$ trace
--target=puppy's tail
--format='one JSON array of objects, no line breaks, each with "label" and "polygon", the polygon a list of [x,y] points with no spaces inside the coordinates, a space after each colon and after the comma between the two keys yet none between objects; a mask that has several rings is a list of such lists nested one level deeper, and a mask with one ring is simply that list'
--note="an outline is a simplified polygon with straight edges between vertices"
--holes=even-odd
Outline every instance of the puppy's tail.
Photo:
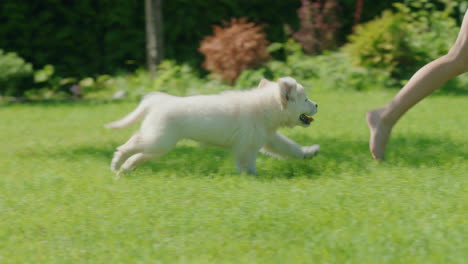
[{"label": "puppy's tail", "polygon": [[104,125],[105,128],[112,129],[118,129],[130,126],[142,120],[146,115],[149,109],[150,103],[151,105],[151,100],[149,100],[149,96],[145,96],[144,98],[134,111],[133,111],[121,119]]}]

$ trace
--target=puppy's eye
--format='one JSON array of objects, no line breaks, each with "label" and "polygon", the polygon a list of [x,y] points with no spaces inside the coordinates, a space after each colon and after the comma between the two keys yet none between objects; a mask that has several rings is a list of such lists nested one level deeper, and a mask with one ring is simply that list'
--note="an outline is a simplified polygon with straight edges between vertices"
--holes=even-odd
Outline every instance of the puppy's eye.
[{"label": "puppy's eye", "polygon": [[307,102],[308,100],[306,97],[305,101]]}]

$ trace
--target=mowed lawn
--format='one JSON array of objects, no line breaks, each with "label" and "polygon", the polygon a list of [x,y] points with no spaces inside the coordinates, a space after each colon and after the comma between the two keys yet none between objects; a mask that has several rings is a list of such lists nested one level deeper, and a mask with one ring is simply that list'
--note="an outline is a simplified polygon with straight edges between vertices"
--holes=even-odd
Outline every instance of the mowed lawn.
[{"label": "mowed lawn", "polygon": [[165,157],[145,164],[116,182],[108,167],[114,148],[126,141],[137,127],[115,131],[104,130],[103,124],[118,119],[135,107],[138,102],[100,103],[43,103],[0,106],[0,263],[417,263],[467,263],[468,257],[468,107],[466,96],[433,95],[411,110],[396,127],[389,145],[387,162],[380,164],[372,160],[368,151],[368,129],[365,123],[365,112],[388,101],[396,92],[328,92],[309,92],[309,97],[320,105],[316,120],[309,128],[283,129],[284,133],[302,144],[321,144],[321,154],[312,160],[278,160],[261,155],[257,163],[259,176],[237,175],[230,153],[211,147],[200,147],[192,141],[181,142],[177,148]]}]

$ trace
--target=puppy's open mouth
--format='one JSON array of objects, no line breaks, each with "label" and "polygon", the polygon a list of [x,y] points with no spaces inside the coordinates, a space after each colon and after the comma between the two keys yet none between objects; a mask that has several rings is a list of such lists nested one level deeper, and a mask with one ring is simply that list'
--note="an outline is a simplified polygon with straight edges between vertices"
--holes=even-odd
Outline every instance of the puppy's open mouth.
[{"label": "puppy's open mouth", "polygon": [[299,118],[300,121],[305,124],[308,125],[313,121],[315,120],[311,117],[304,114],[301,114]]}]

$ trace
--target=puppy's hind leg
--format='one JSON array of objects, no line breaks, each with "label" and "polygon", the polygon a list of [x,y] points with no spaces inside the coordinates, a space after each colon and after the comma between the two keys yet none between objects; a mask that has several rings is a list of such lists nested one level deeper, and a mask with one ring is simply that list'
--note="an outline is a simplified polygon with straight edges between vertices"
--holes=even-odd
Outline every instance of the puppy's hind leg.
[{"label": "puppy's hind leg", "polygon": [[149,154],[142,153],[138,153],[133,155],[124,162],[117,173],[115,179],[119,179],[121,175],[131,170],[132,170],[139,165],[153,157],[153,155]]},{"label": "puppy's hind leg", "polygon": [[137,147],[140,140],[141,140],[140,137],[139,133],[135,133],[124,145],[117,147],[117,149],[113,156],[113,158],[111,164],[111,171],[116,172],[119,170],[123,162],[126,160],[132,155],[138,152],[139,152]]},{"label": "puppy's hind leg", "polygon": [[176,144],[178,140],[176,136],[168,134],[163,135],[153,135],[149,137],[140,139],[139,144],[141,145],[138,149],[143,150],[129,157],[123,164],[120,168],[117,173],[117,178],[119,178],[121,174],[123,174],[135,168],[139,165],[148,160],[154,158],[158,158],[164,155],[170,151]]}]

